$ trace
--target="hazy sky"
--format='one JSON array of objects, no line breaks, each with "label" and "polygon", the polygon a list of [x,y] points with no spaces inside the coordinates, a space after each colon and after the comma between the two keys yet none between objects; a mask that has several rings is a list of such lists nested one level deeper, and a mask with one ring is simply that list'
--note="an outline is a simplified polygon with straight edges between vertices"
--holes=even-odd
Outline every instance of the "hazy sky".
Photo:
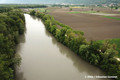
[{"label": "hazy sky", "polygon": [[60,1],[62,0],[0,0],[0,3],[27,3],[38,4],[51,3],[51,2],[54,3],[55,1],[55,3]]},{"label": "hazy sky", "polygon": [[81,3],[79,4],[84,3],[88,2],[86,3],[91,2],[98,1],[100,0],[0,0],[0,3],[11,3],[15,4],[16,3],[21,4],[19,3],[24,4],[22,3],[27,4],[25,3],[30,4],[44,4],[47,3],[45,4],[54,3],[52,4],[57,3],[68,3],[78,4]]},{"label": "hazy sky", "polygon": [[3,4],[7,3],[11,3],[16,4],[14,3],[21,4],[48,4],[53,3],[51,4],[58,3],[67,3],[80,4],[89,4],[94,3],[92,4],[97,3],[107,3],[105,2],[110,3],[108,2],[112,3],[110,2],[115,3],[113,2],[117,3],[120,2],[120,0],[0,0],[0,4],[5,3]]},{"label": "hazy sky", "polygon": [[28,4],[30,0],[0,0],[0,3],[24,3],[28,2]]},{"label": "hazy sky", "polygon": [[[23,4],[21,3],[27,4],[25,3],[32,4],[42,4],[47,3],[45,4],[52,3],[67,3],[65,2],[70,3],[76,2],[80,0],[0,0],[0,3],[19,3]],[[73,2],[71,2],[71,1],[72,1]]]}]

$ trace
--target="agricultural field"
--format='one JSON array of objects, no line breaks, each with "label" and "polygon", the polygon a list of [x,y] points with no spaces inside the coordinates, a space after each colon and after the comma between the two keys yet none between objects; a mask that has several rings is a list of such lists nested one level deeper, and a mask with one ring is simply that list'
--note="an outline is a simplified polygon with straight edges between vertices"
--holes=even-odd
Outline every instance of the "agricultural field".
[{"label": "agricultural field", "polygon": [[[62,23],[63,23],[70,26],[72,29],[77,30],[83,31],[84,33],[85,38],[89,41],[94,40],[104,40],[108,39],[112,40],[109,42],[117,44],[117,49],[120,53],[120,46],[119,48],[120,44],[119,45],[120,41],[120,11],[115,10],[110,8],[94,8],[91,12],[91,8],[72,8],[72,10],[69,9],[71,8],[57,8],[59,9],[55,9],[51,12],[49,14],[54,16],[54,18]],[[119,56],[120,58],[120,55]]]},{"label": "agricultural field", "polygon": [[[117,14],[120,12],[113,11],[110,13],[109,14],[113,13],[114,15],[116,12],[117,16],[118,17],[112,16],[107,16],[95,15],[87,13],[78,13],[76,14],[72,13],[73,11],[69,11],[69,9],[67,8],[64,8],[60,9],[56,9],[53,11],[48,14],[50,14],[54,16],[56,20],[57,20],[65,24],[70,26],[71,27],[75,30],[80,30],[84,32],[85,34],[85,38],[86,36],[87,40],[100,40],[109,39],[116,38],[120,38],[120,26],[119,28],[120,23],[119,19],[120,19],[119,17],[120,15]],[[103,11],[104,13],[104,8]],[[77,8],[76,10],[78,10]],[[70,13],[68,12],[72,12]]]}]

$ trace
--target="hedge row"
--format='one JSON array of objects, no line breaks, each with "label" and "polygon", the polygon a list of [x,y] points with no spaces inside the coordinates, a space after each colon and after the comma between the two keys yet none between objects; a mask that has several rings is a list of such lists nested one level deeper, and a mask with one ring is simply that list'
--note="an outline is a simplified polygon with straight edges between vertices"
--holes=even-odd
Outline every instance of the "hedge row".
[{"label": "hedge row", "polygon": [[25,21],[24,15],[22,14],[21,14],[20,10],[16,9],[12,9],[8,10],[6,7],[5,10],[1,11],[0,16],[0,80],[14,80],[14,66],[20,63],[21,58],[17,55],[14,53],[16,53],[15,50],[16,44],[18,44],[18,39],[19,35],[24,33]]},{"label": "hedge row", "polygon": [[39,12],[33,11],[31,11],[30,14],[39,18],[41,18],[45,25],[47,30],[52,34],[53,34],[56,39],[63,44],[68,47],[74,52],[82,58],[87,61],[91,64],[92,64],[99,67],[101,69],[107,74],[105,75],[113,76],[117,76],[116,80],[120,80],[120,60],[119,62],[116,58],[116,54],[118,54],[118,51],[117,53],[115,45],[113,45],[109,44],[109,41],[107,41],[104,43],[103,44],[99,43],[96,41],[87,42],[87,41],[84,36],[84,33],[80,31],[76,31],[72,30],[69,26],[63,24],[55,20],[53,16]]}]

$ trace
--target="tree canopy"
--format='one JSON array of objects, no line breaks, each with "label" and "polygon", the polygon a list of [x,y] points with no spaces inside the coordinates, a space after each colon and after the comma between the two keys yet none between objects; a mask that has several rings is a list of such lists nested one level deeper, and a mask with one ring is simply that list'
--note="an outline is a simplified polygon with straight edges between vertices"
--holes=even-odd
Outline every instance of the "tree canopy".
[{"label": "tree canopy", "polygon": [[0,80],[13,80],[14,74],[13,75],[14,71],[14,65],[18,64],[20,60],[20,57],[16,58],[15,55],[15,49],[17,43],[18,45],[18,39],[19,35],[23,34],[24,32],[24,28],[25,22],[24,15],[20,12],[21,11],[17,9],[5,8],[4,9],[0,9]]}]

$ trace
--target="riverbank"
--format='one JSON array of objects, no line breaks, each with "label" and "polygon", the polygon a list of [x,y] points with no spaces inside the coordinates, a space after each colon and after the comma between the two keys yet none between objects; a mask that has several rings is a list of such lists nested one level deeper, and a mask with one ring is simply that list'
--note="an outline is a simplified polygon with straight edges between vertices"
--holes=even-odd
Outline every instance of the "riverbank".
[{"label": "riverbank", "polygon": [[102,44],[101,44],[95,41],[87,42],[83,35],[83,32],[79,31],[75,31],[73,30],[68,26],[58,22],[54,19],[55,18],[49,15],[44,14],[44,13],[33,11],[32,10],[30,14],[42,19],[45,25],[47,30],[54,35],[56,39],[63,44],[68,47],[82,58],[87,61],[91,64],[92,64],[99,67],[101,69],[106,72],[107,72],[106,74],[110,76],[115,76],[119,77],[115,80],[119,80],[120,78],[119,70],[120,72],[119,66],[120,62],[115,58],[115,54],[117,54],[117,52],[114,47],[115,46],[108,43],[110,42],[106,42]]},{"label": "riverbank", "polygon": [[16,46],[19,42],[18,40],[19,36],[23,34],[24,32],[25,24],[25,20],[24,16],[21,11],[22,10],[10,8],[3,8],[1,9],[0,10],[0,80],[14,80],[15,74],[14,76],[15,71],[16,70],[14,70],[17,65],[20,65],[20,61],[21,59],[19,55],[17,54],[16,53],[16,49],[15,51]]}]

